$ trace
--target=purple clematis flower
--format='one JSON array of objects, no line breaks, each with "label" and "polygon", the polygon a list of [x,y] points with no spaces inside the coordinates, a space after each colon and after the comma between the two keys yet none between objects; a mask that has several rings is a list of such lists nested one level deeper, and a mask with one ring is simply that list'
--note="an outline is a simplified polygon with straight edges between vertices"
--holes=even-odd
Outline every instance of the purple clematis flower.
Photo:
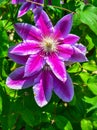
[{"label": "purple clematis flower", "polygon": [[[41,6],[40,5],[29,2],[26,1],[28,0],[12,0],[12,4],[22,4],[22,7],[21,5],[20,9],[18,13],[18,17],[20,17],[24,15],[25,14],[27,14],[25,13],[31,9],[33,10],[34,9],[37,7],[43,7]],[[33,2],[40,3],[38,4],[43,4],[44,2],[44,0],[30,0]]]},{"label": "purple clematis flower", "polygon": [[85,56],[86,52],[86,48],[81,44],[78,44],[79,38],[78,36],[73,34],[69,34],[72,26],[72,14],[69,14],[60,19],[54,27],[53,26],[48,16],[45,11],[37,9],[34,13],[35,17],[35,22],[36,26],[33,26],[29,24],[23,23],[19,23],[15,24],[15,27],[16,31],[20,36],[23,40],[21,43],[9,49],[9,57],[14,61],[22,65],[22,67],[18,68],[13,72],[8,77],[6,82],[7,86],[13,89],[20,89],[27,88],[33,85],[33,89],[35,100],[40,107],[41,107],[47,104],[50,99],[52,94],[52,89],[58,97],[64,101],[68,102],[72,100],[74,94],[74,90],[72,82],[70,77],[68,73],[67,75],[65,64],[67,64],[66,65],[70,63],[87,61],[87,59]]}]

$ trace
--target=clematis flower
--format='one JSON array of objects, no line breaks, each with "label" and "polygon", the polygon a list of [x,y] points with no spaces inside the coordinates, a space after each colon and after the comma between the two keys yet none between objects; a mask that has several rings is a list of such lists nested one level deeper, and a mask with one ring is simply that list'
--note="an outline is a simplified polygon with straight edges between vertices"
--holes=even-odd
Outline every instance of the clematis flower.
[{"label": "clematis flower", "polygon": [[87,59],[85,56],[86,52],[86,48],[81,44],[76,43],[79,41],[79,36],[73,34],[69,34],[72,26],[72,14],[68,14],[58,21],[54,27],[53,26],[48,16],[44,10],[41,10],[41,12],[38,8],[34,13],[35,17],[35,26],[29,24],[23,23],[19,23],[15,24],[15,29],[18,34],[23,40],[21,43],[9,49],[9,57],[14,61],[22,65],[22,67],[18,68],[13,72],[8,77],[6,82],[7,86],[13,89],[20,89],[27,88],[31,86],[32,86],[34,94],[35,100],[40,107],[41,107],[47,104],[51,98],[52,92],[53,90],[57,96],[64,101],[67,102],[71,101],[73,97],[74,93],[74,88],[72,82],[72,81],[69,75],[66,71],[66,67],[65,66],[70,63],[87,61]]},{"label": "clematis flower", "polygon": [[[20,17],[27,13],[27,11],[31,10],[29,9],[33,10],[37,7],[42,7],[40,5],[29,2],[26,1],[28,0],[12,0],[12,4],[22,4],[22,5],[19,10],[18,15],[18,17]],[[44,0],[30,0],[33,2],[40,3],[38,4],[43,4],[44,2]]]}]

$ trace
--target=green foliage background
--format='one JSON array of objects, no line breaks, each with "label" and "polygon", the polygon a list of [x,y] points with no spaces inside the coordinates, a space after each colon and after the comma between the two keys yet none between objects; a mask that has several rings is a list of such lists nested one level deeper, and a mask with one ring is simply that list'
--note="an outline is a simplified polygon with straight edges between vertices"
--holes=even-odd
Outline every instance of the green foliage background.
[{"label": "green foliage background", "polygon": [[69,12],[53,7],[55,6],[66,8],[74,12],[73,19],[73,27],[71,32],[79,36],[80,36],[80,42],[87,47],[87,56],[89,61],[85,63],[76,63],[68,67],[67,70],[72,78],[74,86],[75,92],[74,98],[70,103],[62,102],[57,96],[53,94],[51,101],[45,107],[41,108],[37,106],[34,100],[33,95],[32,88],[30,88],[23,90],[16,91],[8,88],[5,83],[7,77],[12,71],[18,67],[18,65],[8,58],[7,54],[9,47],[16,44],[22,40],[16,33],[13,26],[17,22],[26,22],[34,25],[33,14],[30,10],[27,14],[20,18],[17,18],[17,15],[20,5],[12,5],[10,0],[0,0],[0,130],[97,130],[97,0],[86,0],[88,1],[87,5],[83,0],[64,0],[64,4],[60,5],[60,0],[52,0],[52,6],[48,6],[48,0],[45,0],[45,4],[44,8],[51,19],[54,25],[55,25],[57,21]]}]

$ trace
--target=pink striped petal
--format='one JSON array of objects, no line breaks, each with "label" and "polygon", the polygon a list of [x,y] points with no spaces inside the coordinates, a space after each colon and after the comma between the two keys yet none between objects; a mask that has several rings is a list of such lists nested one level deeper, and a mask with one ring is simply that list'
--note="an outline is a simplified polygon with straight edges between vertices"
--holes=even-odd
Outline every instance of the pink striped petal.
[{"label": "pink striped petal", "polygon": [[39,7],[37,10],[36,9],[34,13],[35,17],[35,21],[36,25],[42,32],[44,36],[49,35],[52,31],[53,27],[51,22],[48,16],[45,11],[40,9]]},{"label": "pink striped petal", "polygon": [[39,52],[40,51],[39,44],[35,42],[36,43],[32,43],[35,41],[31,42],[33,41],[28,41],[24,42],[15,46],[10,52],[11,54],[22,55],[20,56],[26,55],[35,54]]},{"label": "pink striped petal", "polygon": [[60,44],[62,45],[58,45],[58,52],[60,57],[65,61],[69,60],[69,59],[73,53],[73,49],[71,45],[67,44]]},{"label": "pink striped petal", "polygon": [[23,23],[18,23],[14,25],[15,27],[15,29],[19,36],[24,40],[35,40],[38,41],[36,40],[40,41],[41,39],[41,31],[40,33],[39,29],[36,28],[36,27],[29,24]]},{"label": "pink striped petal", "polygon": [[29,77],[25,77],[24,79],[24,67],[19,67],[21,68],[18,68],[10,74],[6,81],[6,85],[10,88],[15,89],[21,89],[31,87],[34,83],[35,76]]},{"label": "pink striped petal", "polygon": [[67,80],[65,79],[67,79],[65,66],[63,61],[60,60],[58,56],[54,53],[52,54],[48,57],[46,61],[47,63],[50,67],[52,71],[58,79],[59,79],[64,82]]},{"label": "pink striped petal", "polygon": [[63,17],[63,18],[59,20],[57,24],[56,24],[54,28],[55,32],[54,33],[55,37],[59,38],[60,37],[66,37],[70,32],[72,25],[72,14],[69,14]]},{"label": "pink striped petal", "polygon": [[43,91],[42,81],[39,82],[41,83],[37,83],[33,88],[35,100],[37,104],[41,107],[45,106],[48,102],[47,101],[45,97],[44,90]]},{"label": "pink striped petal", "polygon": [[54,80],[53,85],[54,83],[54,91],[59,98],[66,102],[68,102],[72,100],[74,93],[74,88],[72,82],[72,81],[69,75],[67,73],[67,79],[65,83],[64,83],[58,79],[54,76],[53,75]]},{"label": "pink striped petal", "polygon": [[26,2],[26,0],[12,0],[12,4],[16,4]]},{"label": "pink striped petal", "polygon": [[12,51],[13,47],[11,47],[10,49],[9,47],[8,57],[9,57],[14,61],[19,64],[23,64],[23,66],[26,62],[29,56],[30,55],[22,56],[10,53]]},{"label": "pink striped petal", "polygon": [[35,100],[37,104],[41,107],[45,106],[51,98],[53,86],[53,83],[52,78],[49,72],[49,70],[44,70],[41,75],[39,83],[36,84],[33,88]]},{"label": "pink striped petal", "polygon": [[80,38],[79,36],[72,34],[68,34],[64,40],[64,44],[74,44],[78,42]]},{"label": "pink striped petal", "polygon": [[25,13],[26,15],[26,13],[31,7],[31,3],[29,2],[24,2],[24,4],[20,7],[19,11],[18,16],[19,17],[23,16]]},{"label": "pink striped petal", "polygon": [[44,62],[44,58],[40,55],[42,54],[39,54],[35,55],[31,55],[28,59],[25,66],[25,75],[23,76],[29,76],[35,72],[36,72],[40,71],[43,67],[45,63]]}]

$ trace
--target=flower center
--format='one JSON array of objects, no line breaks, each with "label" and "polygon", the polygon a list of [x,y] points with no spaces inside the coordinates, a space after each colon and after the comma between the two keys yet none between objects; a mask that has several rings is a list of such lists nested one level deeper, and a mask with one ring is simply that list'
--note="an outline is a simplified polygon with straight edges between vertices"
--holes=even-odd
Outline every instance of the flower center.
[{"label": "flower center", "polygon": [[45,52],[53,52],[57,50],[57,47],[58,41],[51,37],[44,37],[41,43],[41,46]]}]

